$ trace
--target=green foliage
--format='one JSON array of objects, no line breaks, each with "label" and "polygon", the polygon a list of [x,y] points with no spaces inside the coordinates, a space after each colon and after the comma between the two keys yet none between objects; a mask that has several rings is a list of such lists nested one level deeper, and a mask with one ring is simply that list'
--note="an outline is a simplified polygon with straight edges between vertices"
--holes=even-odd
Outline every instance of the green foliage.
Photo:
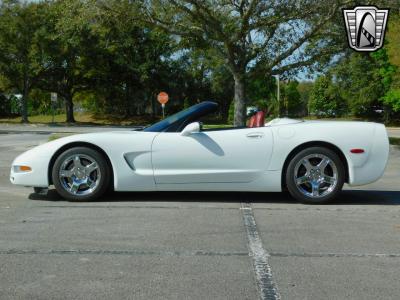
[{"label": "green foliage", "polygon": [[[321,1],[303,1],[300,7],[297,1],[242,1],[240,6],[235,1],[165,0],[135,1],[123,0],[98,1],[94,0],[66,0],[43,1],[2,0],[0,4],[0,94],[8,96],[0,99],[0,113],[22,113],[25,121],[28,114],[51,114],[50,92],[57,92],[60,100],[56,107],[56,113],[66,108],[68,121],[73,121],[74,106],[94,113],[126,117],[147,114],[153,119],[161,112],[155,95],[164,90],[171,96],[166,111],[170,113],[204,100],[214,100],[220,104],[217,120],[243,123],[243,105],[254,105],[278,115],[275,74],[282,75],[280,113],[295,117],[306,115],[309,100],[314,113],[322,116],[343,114],[347,102],[352,114],[363,117],[376,117],[376,110],[384,109],[386,119],[399,117],[400,64],[398,48],[400,19],[395,9],[391,11],[385,48],[372,54],[350,52],[348,56],[334,56],[340,60],[335,68],[326,69],[333,55],[343,52],[347,45],[343,32],[342,15],[340,9],[345,0]],[[311,97],[312,83],[297,83],[292,77],[304,67],[326,74],[331,73],[325,90],[315,86]],[[383,0],[378,5],[383,8],[388,1]],[[235,82],[241,83],[240,88],[234,89]],[[22,100],[11,95],[23,95]],[[237,103],[233,104],[235,90]]]},{"label": "green foliage", "polygon": [[9,98],[2,94],[0,94],[0,116],[3,117],[9,116],[11,112],[11,104]]},{"label": "green foliage", "polygon": [[336,78],[337,84],[340,90],[340,94],[347,102],[352,114],[361,117],[371,117],[373,114],[373,108],[379,106],[379,99],[383,92],[383,88],[378,70],[379,66],[374,58],[368,53],[360,53],[352,52],[350,56],[342,59],[338,65],[332,72]]},{"label": "green foliage", "polygon": [[383,97],[383,102],[389,106],[396,112],[400,112],[400,89],[390,89]]},{"label": "green foliage", "polygon": [[[398,90],[396,87],[396,77],[399,69],[394,65],[390,63],[387,50],[384,48],[380,50],[372,53],[357,53],[353,52],[349,57],[343,58],[337,66],[331,71],[336,79],[336,83],[340,90],[340,94],[347,102],[352,114],[359,117],[379,119],[389,120],[393,111],[395,112],[399,110]],[[385,112],[382,114],[378,113],[381,111]]]},{"label": "green foliage", "polygon": [[400,13],[393,10],[391,10],[388,25],[387,31],[385,39],[385,48],[387,49],[390,62],[399,68],[400,66],[400,53],[399,49],[400,41]]},{"label": "green foliage", "polygon": [[28,99],[30,90],[41,75],[36,69],[35,58],[38,54],[37,47],[39,40],[38,34],[46,21],[43,17],[46,4],[40,3],[29,3],[12,0],[0,1],[0,76],[6,78],[9,85],[9,89],[16,93],[22,94],[22,99],[21,112],[23,121],[27,123],[28,105]]},{"label": "green foliage", "polygon": [[400,138],[393,137],[389,137],[389,141],[391,145],[393,145],[400,146]]},{"label": "green foliage", "polygon": [[[347,1],[342,0],[322,1],[301,1],[301,5],[296,1],[267,1],[257,0],[240,2],[220,0],[211,1],[197,0],[188,1],[184,0],[171,1],[167,0],[141,1],[141,9],[145,12],[142,17],[144,22],[164,31],[179,36],[180,40],[180,46],[190,50],[211,51],[216,58],[227,66],[236,84],[235,93],[235,125],[243,125],[245,120],[244,107],[248,99],[245,93],[253,89],[246,89],[246,78],[254,71],[259,74],[258,78],[264,78],[276,74],[295,74],[299,69],[307,67],[321,68],[329,63],[332,56],[343,51],[344,44],[343,33],[343,24],[341,8],[348,5]],[[254,99],[250,96],[251,101],[257,102],[262,99]]]},{"label": "green foliage", "polygon": [[299,83],[298,88],[297,88],[300,94],[302,105],[303,112],[302,114],[303,116],[308,115],[308,108],[312,90],[314,85],[314,82],[308,81],[303,81]]},{"label": "green foliage", "polygon": [[331,76],[319,76],[316,80],[311,93],[310,103],[309,106],[311,113],[319,117],[336,117],[340,116],[344,113],[345,107],[344,101],[341,97],[337,86],[333,84]]},{"label": "green foliage", "polygon": [[379,74],[380,80],[384,90],[387,91],[389,90],[391,86],[393,81],[393,77],[397,70],[397,67],[390,63],[389,60],[388,54],[386,49],[380,49],[379,51],[373,52],[370,55],[373,60],[377,66],[377,74]]},{"label": "green foliage", "polygon": [[228,122],[228,124],[233,124],[234,122],[234,102],[232,101],[229,107]]},{"label": "green foliage", "polygon": [[304,114],[304,108],[303,103],[301,100],[301,96],[299,91],[298,90],[298,85],[300,84],[296,81],[291,81],[284,85],[284,87],[283,98],[285,106],[285,111],[287,116],[295,117]]},{"label": "green foliage", "polygon": [[260,77],[255,74],[249,78],[247,84],[247,96],[249,100],[247,103],[248,105],[255,106],[262,110],[273,112],[275,112],[276,98],[276,80],[273,76],[265,77]]},{"label": "green foliage", "polygon": [[185,109],[190,107],[190,104],[188,98],[186,98],[185,97],[184,102],[183,108]]}]

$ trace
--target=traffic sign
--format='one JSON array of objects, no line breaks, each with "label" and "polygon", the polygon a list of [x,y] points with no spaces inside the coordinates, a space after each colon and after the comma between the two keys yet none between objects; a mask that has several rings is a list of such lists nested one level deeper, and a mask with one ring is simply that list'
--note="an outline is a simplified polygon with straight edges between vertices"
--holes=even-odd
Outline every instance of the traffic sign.
[{"label": "traffic sign", "polygon": [[53,92],[51,94],[51,102],[57,102],[57,93]]},{"label": "traffic sign", "polygon": [[169,98],[167,93],[165,92],[160,92],[157,97],[158,102],[161,104],[166,104],[168,102]]},{"label": "traffic sign", "polygon": [[167,93],[165,92],[160,92],[157,97],[158,102],[161,104],[162,108],[162,113],[164,119],[165,116],[165,104],[168,102],[169,98]]}]

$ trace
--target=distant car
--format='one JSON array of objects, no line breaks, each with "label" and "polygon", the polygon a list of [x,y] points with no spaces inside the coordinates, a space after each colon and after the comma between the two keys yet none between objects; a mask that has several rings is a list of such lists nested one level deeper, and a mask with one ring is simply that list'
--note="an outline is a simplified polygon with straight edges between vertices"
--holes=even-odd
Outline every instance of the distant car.
[{"label": "distant car", "polygon": [[16,158],[12,164],[10,179],[13,184],[35,187],[36,192],[53,184],[60,195],[66,199],[87,201],[96,199],[109,188],[119,191],[224,191],[279,192],[287,189],[294,198],[307,203],[322,203],[334,199],[346,181],[350,186],[362,185],[374,182],[382,176],[388,159],[389,145],[385,128],[382,124],[363,122],[326,121],[307,121],[288,119],[276,119],[260,127],[249,128],[245,127],[202,129],[200,119],[216,111],[218,105],[213,102],[202,102],[167,118],[141,131],[132,130],[74,135],[43,144],[24,153]]}]

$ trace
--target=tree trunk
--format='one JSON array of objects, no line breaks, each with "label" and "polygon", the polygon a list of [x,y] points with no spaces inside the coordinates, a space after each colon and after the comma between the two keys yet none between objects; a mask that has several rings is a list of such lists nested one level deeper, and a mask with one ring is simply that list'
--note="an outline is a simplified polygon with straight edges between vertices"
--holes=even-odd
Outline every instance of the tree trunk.
[{"label": "tree trunk", "polygon": [[132,115],[132,110],[135,111],[136,107],[135,108],[135,103],[133,103],[133,107],[132,108],[131,101],[131,87],[130,82],[126,82],[125,88],[126,86],[125,93],[125,117],[128,118]]},{"label": "tree trunk", "polygon": [[72,98],[73,99],[72,95],[69,95],[65,97],[66,111],[66,122],[69,123],[75,123],[73,107],[74,107]]},{"label": "tree trunk", "polygon": [[23,91],[23,93],[21,101],[21,118],[22,116],[21,122],[23,123],[27,123],[29,122],[28,117],[28,107],[27,102],[29,93],[29,89],[28,85],[29,85],[28,81],[27,76],[24,76]]},{"label": "tree trunk", "polygon": [[245,83],[244,76],[243,74],[235,73],[237,74],[233,74],[234,80],[234,126],[244,126],[246,121],[245,116],[246,105],[245,100]]},{"label": "tree trunk", "polygon": [[[155,101],[156,97],[156,93],[154,92],[147,92],[148,97],[147,95],[148,99],[149,97],[150,99],[151,103],[151,114],[152,118],[155,118],[156,114],[156,103]],[[149,94],[150,96],[150,97],[149,96],[148,98]]]}]

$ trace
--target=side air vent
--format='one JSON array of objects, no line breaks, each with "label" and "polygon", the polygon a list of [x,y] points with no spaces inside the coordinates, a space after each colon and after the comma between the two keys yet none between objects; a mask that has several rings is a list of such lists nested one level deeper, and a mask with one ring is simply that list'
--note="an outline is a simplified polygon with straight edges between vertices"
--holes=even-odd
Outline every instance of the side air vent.
[{"label": "side air vent", "polygon": [[133,161],[136,155],[136,153],[126,153],[123,155],[125,160],[130,168],[135,171],[136,170],[134,165],[134,161]]}]

